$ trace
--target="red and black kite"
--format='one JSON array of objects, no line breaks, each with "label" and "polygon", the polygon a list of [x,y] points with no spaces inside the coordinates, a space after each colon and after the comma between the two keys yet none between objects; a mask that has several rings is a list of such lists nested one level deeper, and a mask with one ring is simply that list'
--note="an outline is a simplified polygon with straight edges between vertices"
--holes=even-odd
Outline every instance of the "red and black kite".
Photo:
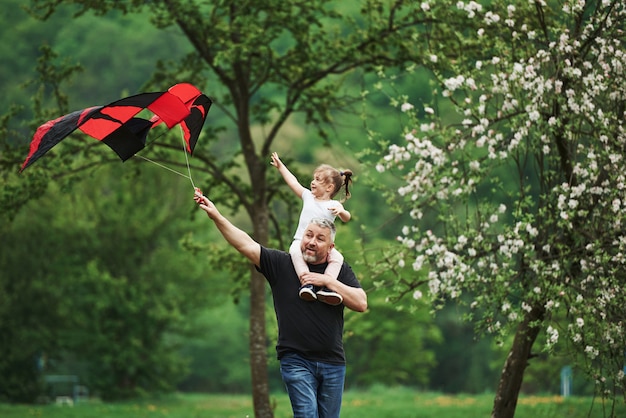
[{"label": "red and black kite", "polygon": [[[45,123],[38,128],[32,139],[29,153],[20,171],[24,170],[53,147],[77,129],[109,146],[124,162],[145,147],[147,135],[152,128],[163,122],[170,129],[179,123],[182,129],[187,151],[192,154],[212,101],[194,86],[187,83],[181,83],[173,86],[164,92],[143,93],[118,100],[105,106],[98,106],[76,111]],[[134,116],[146,109],[155,114],[149,120]]]}]

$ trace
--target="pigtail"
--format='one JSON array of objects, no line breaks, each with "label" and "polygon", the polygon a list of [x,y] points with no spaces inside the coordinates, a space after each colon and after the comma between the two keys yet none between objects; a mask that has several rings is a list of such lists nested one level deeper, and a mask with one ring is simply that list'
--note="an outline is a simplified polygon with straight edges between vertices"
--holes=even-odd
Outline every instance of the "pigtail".
[{"label": "pigtail", "polygon": [[351,194],[349,190],[349,186],[351,185],[352,181],[352,176],[353,174],[351,170],[347,169],[345,170],[340,172],[340,175],[344,178],[343,182],[342,187],[345,187],[345,196],[343,200],[342,198],[342,202],[349,199],[351,196]]},{"label": "pigtail", "polygon": [[320,164],[313,173],[321,173],[325,180],[323,182],[334,185],[334,190],[331,194],[331,198],[334,198],[344,189],[342,194],[343,198],[339,200],[342,203],[351,197],[351,194],[349,188],[352,183],[352,176],[353,174],[351,170],[347,170],[341,171],[327,164]]}]

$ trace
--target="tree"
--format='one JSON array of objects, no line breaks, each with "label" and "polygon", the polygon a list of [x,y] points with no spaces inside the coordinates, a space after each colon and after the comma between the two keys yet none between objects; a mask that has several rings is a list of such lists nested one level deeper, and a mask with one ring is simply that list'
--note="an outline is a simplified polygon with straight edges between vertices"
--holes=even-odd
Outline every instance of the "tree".
[{"label": "tree", "polygon": [[362,387],[376,385],[393,386],[402,385],[414,387],[426,387],[429,382],[428,372],[436,363],[436,353],[441,343],[440,330],[433,325],[427,310],[422,307],[415,312],[397,305],[391,305],[385,302],[381,296],[376,295],[368,300],[371,311],[366,312],[363,318],[355,318],[351,315],[347,317],[349,333],[347,337],[346,355],[350,360],[350,375],[346,377],[347,384]]},{"label": "tree", "polygon": [[412,266],[415,274],[396,283],[398,294],[415,294],[416,289],[426,288],[438,300],[468,301],[470,312],[466,317],[476,324],[478,331],[494,334],[503,343],[505,334],[512,332],[514,338],[503,366],[491,416],[500,418],[513,417],[525,370],[537,351],[563,350],[595,381],[599,396],[609,399],[624,390],[624,365],[626,302],[626,260],[624,160],[626,92],[625,7],[623,1],[495,1],[485,4],[458,1],[455,8],[426,7],[434,20],[448,23],[431,27],[424,36],[430,40],[448,39],[446,43],[432,41],[429,68],[433,77],[432,96],[419,104],[405,90],[391,103],[408,116],[401,142],[388,145],[378,170],[394,172],[404,180],[394,193],[410,219],[398,235],[402,246],[396,262]]},{"label": "tree", "polygon": [[186,360],[180,354],[180,341],[192,331],[189,318],[197,313],[211,295],[218,293],[216,286],[208,284],[202,266],[194,263],[193,255],[179,249],[178,236],[181,211],[190,204],[170,191],[167,199],[154,199],[150,197],[181,183],[178,178],[154,176],[157,169],[150,167],[140,181],[135,180],[133,166],[115,167],[118,177],[111,175],[112,167],[105,167],[86,181],[75,186],[72,195],[63,194],[53,183],[51,193],[24,208],[4,232],[0,263],[3,272],[0,282],[0,294],[3,300],[0,321],[4,342],[1,348],[0,370],[5,377],[0,384],[0,397],[14,401],[33,401],[42,393],[41,374],[65,374],[68,355],[87,366],[82,373],[72,368],[70,374],[80,374],[81,380],[104,399],[117,399],[172,390],[186,372]]},{"label": "tree", "polygon": [[[228,130],[219,139],[233,138],[238,145],[225,149],[205,139],[195,153],[194,170],[208,175],[202,184],[203,190],[210,190],[213,199],[235,208],[242,207],[251,220],[253,237],[262,244],[268,244],[271,223],[275,236],[286,237],[292,231],[286,231],[268,209],[278,187],[283,187],[277,178],[267,178],[269,156],[281,129],[295,115],[303,115],[305,123],[315,127],[320,138],[328,138],[327,128],[333,123],[332,111],[348,109],[354,97],[341,89],[345,76],[358,69],[371,70],[377,65],[396,65],[420,55],[412,42],[422,18],[414,2],[370,0],[362,4],[357,12],[355,5],[324,0],[302,2],[277,0],[204,2],[173,0],[119,2],[97,2],[80,0],[70,2],[79,6],[77,16],[91,11],[102,15],[114,9],[127,13],[149,13],[154,24],[163,29],[177,27],[193,47],[193,51],[180,61],[161,63],[149,86],[162,88],[181,80],[192,82],[214,97],[216,106],[229,120]],[[255,270],[250,268],[250,357],[255,415],[260,417],[272,416],[267,381],[264,282]],[[57,0],[33,0],[31,10],[45,20],[60,6]],[[205,128],[206,138],[216,138],[220,130],[209,125]],[[262,134],[253,134],[253,126],[263,127]]]}]

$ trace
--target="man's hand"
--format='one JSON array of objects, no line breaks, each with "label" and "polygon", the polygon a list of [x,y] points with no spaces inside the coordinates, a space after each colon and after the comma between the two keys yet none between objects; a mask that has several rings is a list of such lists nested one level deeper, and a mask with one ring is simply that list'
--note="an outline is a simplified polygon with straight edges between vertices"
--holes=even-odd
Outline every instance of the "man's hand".
[{"label": "man's hand", "polygon": [[320,287],[328,287],[329,283],[336,281],[335,279],[328,275],[318,273],[310,272],[306,272],[300,276],[301,285],[305,285],[309,284]]},{"label": "man's hand", "polygon": [[219,214],[218,210],[213,203],[207,197],[203,195],[200,189],[196,187],[195,190],[193,200],[198,204],[200,208],[206,212],[211,219],[215,219]]}]

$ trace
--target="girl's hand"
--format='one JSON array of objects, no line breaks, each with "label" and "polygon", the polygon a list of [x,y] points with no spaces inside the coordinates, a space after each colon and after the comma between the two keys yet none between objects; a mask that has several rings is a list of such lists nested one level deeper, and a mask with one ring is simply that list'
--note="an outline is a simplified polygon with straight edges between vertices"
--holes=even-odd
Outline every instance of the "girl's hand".
[{"label": "girl's hand", "polygon": [[335,206],[330,208],[329,209],[329,210],[333,216],[341,216],[341,215],[345,210],[343,207],[339,206]]},{"label": "girl's hand", "polygon": [[278,155],[275,151],[271,155],[271,160],[270,164],[277,168],[280,168],[283,164]]},{"label": "girl's hand", "polygon": [[340,218],[343,222],[347,222],[351,219],[351,215],[349,211],[346,210],[343,206],[339,205],[340,206],[335,206],[328,209],[334,217],[335,216]]}]

